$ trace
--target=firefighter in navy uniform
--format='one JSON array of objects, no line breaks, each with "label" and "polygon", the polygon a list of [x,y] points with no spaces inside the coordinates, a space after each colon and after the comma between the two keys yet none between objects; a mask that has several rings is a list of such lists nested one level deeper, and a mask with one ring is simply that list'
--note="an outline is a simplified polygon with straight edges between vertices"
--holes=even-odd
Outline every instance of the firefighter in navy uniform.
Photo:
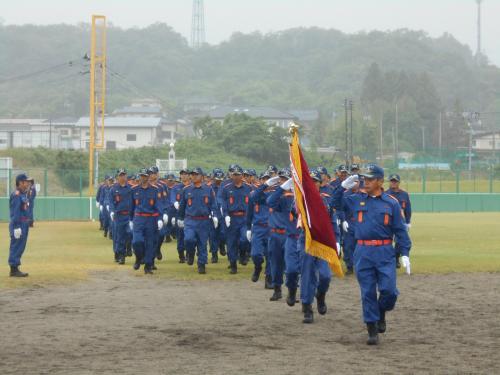
[{"label": "firefighter in navy uniform", "polygon": [[361,292],[363,319],[367,326],[368,334],[367,345],[377,345],[379,341],[378,333],[386,333],[386,313],[394,309],[399,292],[396,286],[396,260],[393,240],[399,247],[402,254],[401,260],[406,272],[410,275],[410,264],[409,255],[411,243],[398,201],[383,191],[384,171],[381,167],[372,164],[360,175],[364,177],[364,192],[359,192],[345,197],[346,213],[351,214],[356,218],[354,233],[357,245],[354,254],[354,267]]},{"label": "firefighter in navy uniform", "polygon": [[203,170],[197,166],[191,172],[192,183],[184,188],[181,194],[180,205],[178,217],[178,226],[184,229],[184,238],[188,264],[193,266],[196,248],[198,249],[198,273],[202,274],[206,273],[205,265],[208,263],[207,244],[211,226],[218,227],[219,221],[219,216],[217,210],[215,194],[212,188],[208,185],[203,183],[204,175]]}]

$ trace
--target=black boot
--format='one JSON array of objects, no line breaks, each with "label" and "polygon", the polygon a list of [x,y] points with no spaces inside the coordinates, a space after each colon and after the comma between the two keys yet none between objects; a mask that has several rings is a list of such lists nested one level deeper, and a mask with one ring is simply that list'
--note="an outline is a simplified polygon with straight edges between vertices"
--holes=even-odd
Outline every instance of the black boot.
[{"label": "black boot", "polygon": [[317,303],[317,309],[319,314],[321,315],[325,315],[327,311],[327,306],[325,301],[326,293],[317,293],[316,297]]},{"label": "black boot", "polygon": [[134,264],[133,267],[134,270],[138,270],[140,268],[141,262],[141,258],[139,258],[136,254],[136,259]]},{"label": "black boot", "polygon": [[185,263],[186,261],[185,255],[183,254],[179,254],[179,263]]},{"label": "black boot", "polygon": [[377,345],[379,341],[378,334],[378,330],[377,323],[367,323],[368,336],[367,345]]},{"label": "black boot", "polygon": [[117,264],[119,260],[119,254],[118,253],[114,253],[114,260]]},{"label": "black boot", "polygon": [[187,256],[187,264],[190,266],[194,264],[194,260],[195,254],[193,253],[188,253]]},{"label": "black boot", "polygon": [[353,268],[352,267],[348,267],[346,272],[345,275],[351,275],[355,272],[353,272]]},{"label": "black boot", "polygon": [[296,296],[297,288],[289,288],[288,291],[288,295],[286,301],[288,305],[289,306],[291,307],[295,305],[296,301]]},{"label": "black boot", "polygon": [[108,236],[111,241],[113,239],[113,235],[112,231],[109,231],[109,235]]},{"label": "black boot", "polygon": [[270,297],[270,301],[277,301],[282,298],[282,293],[281,286],[274,286],[274,292],[271,298]]},{"label": "black boot", "polygon": [[217,253],[213,253],[211,260],[211,263],[214,264],[218,263],[218,257]]},{"label": "black boot", "polygon": [[272,276],[270,275],[266,275],[265,282],[265,289],[273,289],[272,280]]},{"label": "black boot", "polygon": [[133,253],[132,252],[132,245],[130,241],[127,241],[126,246],[126,255],[127,257],[131,257]]},{"label": "black boot", "polygon": [[108,236],[108,232],[105,228],[104,231],[104,235],[103,233],[104,237],[106,237]]},{"label": "black boot", "polygon": [[10,269],[10,277],[27,277],[28,275],[28,273],[21,272],[17,266],[11,266]]},{"label": "black boot", "polygon": [[118,264],[123,265],[125,264],[125,257],[124,255],[120,255],[118,260]]},{"label": "black boot", "polygon": [[144,269],[144,273],[147,274],[153,274],[153,271],[151,266],[147,265],[145,265]]},{"label": "black boot", "polygon": [[157,250],[156,256],[157,260],[162,260],[163,256],[161,250],[161,242]]},{"label": "black boot", "polygon": [[198,273],[201,274],[206,274],[206,272],[205,265],[201,264],[199,265],[198,266]]},{"label": "black boot", "polygon": [[151,268],[153,270],[157,270],[158,268],[153,264]]},{"label": "black boot", "polygon": [[380,310],[380,319],[378,322],[378,332],[381,333],[385,333],[386,329],[385,311],[384,310]]},{"label": "black boot", "polygon": [[168,236],[165,236],[165,238],[164,242],[167,243],[173,242],[172,241],[172,237],[170,235],[166,235]]},{"label": "black boot", "polygon": [[248,264],[248,258],[246,254],[243,254],[241,257],[241,263],[244,267],[245,266]]},{"label": "black boot", "polygon": [[262,270],[262,266],[258,265],[260,266],[255,266],[255,268],[251,278],[252,282],[257,282],[259,280],[260,274]]},{"label": "black boot", "polygon": [[225,248],[225,244],[222,244],[222,242],[219,246],[219,251],[221,256],[226,256],[227,253]]},{"label": "black boot", "polygon": [[237,274],[237,262],[231,262],[230,267],[230,274]]},{"label": "black boot", "polygon": [[303,302],[302,306],[302,310],[304,314],[304,316],[303,323],[308,324],[310,324],[314,322],[314,316],[311,304],[304,304]]}]

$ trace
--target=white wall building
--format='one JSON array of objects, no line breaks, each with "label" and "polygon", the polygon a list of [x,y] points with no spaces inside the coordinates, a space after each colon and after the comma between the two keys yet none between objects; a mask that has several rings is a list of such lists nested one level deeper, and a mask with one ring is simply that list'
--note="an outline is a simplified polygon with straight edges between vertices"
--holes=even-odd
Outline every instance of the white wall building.
[{"label": "white wall building", "polygon": [[487,151],[500,150],[500,132],[489,132],[475,135],[472,142],[472,149],[476,151]]}]

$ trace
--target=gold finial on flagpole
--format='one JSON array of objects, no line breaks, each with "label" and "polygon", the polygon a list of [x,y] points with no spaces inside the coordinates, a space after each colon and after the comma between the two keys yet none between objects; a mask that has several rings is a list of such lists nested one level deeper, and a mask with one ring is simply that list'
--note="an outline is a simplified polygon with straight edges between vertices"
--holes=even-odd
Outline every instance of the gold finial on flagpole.
[{"label": "gold finial on flagpole", "polygon": [[300,126],[293,122],[291,122],[289,126],[289,133],[292,135],[298,132],[299,127]]}]

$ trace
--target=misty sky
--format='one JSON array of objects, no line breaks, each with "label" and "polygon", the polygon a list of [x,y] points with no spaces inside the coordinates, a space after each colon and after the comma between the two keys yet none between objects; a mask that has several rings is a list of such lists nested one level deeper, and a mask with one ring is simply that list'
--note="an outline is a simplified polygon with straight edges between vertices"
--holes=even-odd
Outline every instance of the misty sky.
[{"label": "misty sky", "polygon": [[[427,31],[431,36],[439,36],[446,32],[453,34],[458,40],[469,45],[474,52],[476,48],[476,0],[216,0],[204,0],[207,42],[214,44],[226,39],[235,31],[248,32],[258,30],[263,32],[276,31],[299,26],[316,26],[326,28],[334,28],[348,33],[373,30],[389,30],[405,28]],[[191,22],[192,0],[19,0],[13,1],[1,0],[0,17],[5,24],[17,24],[32,23],[41,24],[89,22],[92,13],[105,14],[110,22],[121,27],[145,26],[158,21],[166,23],[189,39]],[[483,51],[496,65],[500,66],[500,21],[500,0],[483,0]]]}]

